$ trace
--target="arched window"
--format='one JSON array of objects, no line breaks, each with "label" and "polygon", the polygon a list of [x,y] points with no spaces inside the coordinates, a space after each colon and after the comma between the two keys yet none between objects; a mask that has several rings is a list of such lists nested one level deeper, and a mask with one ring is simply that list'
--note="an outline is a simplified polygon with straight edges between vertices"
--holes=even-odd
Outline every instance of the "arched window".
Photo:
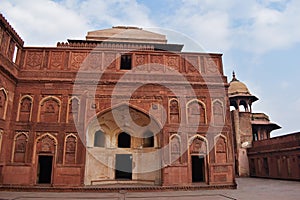
[{"label": "arched window", "polygon": [[105,136],[104,132],[103,132],[99,130],[95,132],[94,141],[94,147],[105,147]]},{"label": "arched window", "polygon": [[121,148],[130,148],[131,146],[131,136],[128,134],[124,132],[123,132],[119,134],[118,137],[118,147]]},{"label": "arched window", "polygon": [[154,147],[154,136],[152,132],[150,131],[146,131],[143,135],[143,147]]}]

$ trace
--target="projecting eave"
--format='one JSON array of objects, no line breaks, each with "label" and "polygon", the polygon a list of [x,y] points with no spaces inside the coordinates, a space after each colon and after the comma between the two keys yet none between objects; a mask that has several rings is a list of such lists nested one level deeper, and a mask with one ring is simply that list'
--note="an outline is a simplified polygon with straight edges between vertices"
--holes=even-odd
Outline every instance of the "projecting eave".
[{"label": "projecting eave", "polygon": [[273,123],[266,121],[257,121],[253,120],[255,121],[251,121],[252,126],[263,127],[271,129],[269,130],[274,130],[281,129],[282,127],[274,123]]},{"label": "projecting eave", "polygon": [[[63,46],[65,47],[70,46],[68,47],[73,47],[92,48],[90,47],[97,48],[104,48],[108,46],[109,46],[113,49],[118,49],[131,48],[131,50],[137,50],[144,49],[143,46],[147,49],[162,51],[181,52],[184,45],[182,44],[164,44],[146,43],[142,43],[122,42],[100,41],[86,40],[84,40],[68,39],[68,44],[64,43]],[[62,43],[59,43],[58,46],[62,46]]]}]

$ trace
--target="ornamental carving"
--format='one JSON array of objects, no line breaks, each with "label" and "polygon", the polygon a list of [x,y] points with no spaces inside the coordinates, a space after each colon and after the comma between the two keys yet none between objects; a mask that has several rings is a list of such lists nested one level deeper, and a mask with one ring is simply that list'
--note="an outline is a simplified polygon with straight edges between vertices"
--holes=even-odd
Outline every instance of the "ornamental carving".
[{"label": "ornamental carving", "polygon": [[43,53],[44,52],[30,51],[27,53],[26,64],[27,68],[32,69],[40,69],[42,67]]},{"label": "ornamental carving", "polygon": [[87,55],[85,52],[72,52],[71,55],[71,68],[72,70],[76,70],[80,68],[82,63],[83,63]]},{"label": "ornamental carving", "polygon": [[90,70],[100,69],[101,65],[102,57],[101,53],[97,53],[91,52],[88,56],[86,60],[85,67],[85,69],[92,69]]},{"label": "ornamental carving", "polygon": [[62,69],[63,65],[64,56],[63,52],[51,52],[50,61],[50,68],[53,69]]},{"label": "ornamental carving", "polygon": [[154,63],[163,65],[164,64],[163,60],[163,56],[159,55],[151,55],[151,63]]},{"label": "ornamental carving", "polygon": [[212,74],[216,74],[218,71],[219,62],[218,58],[214,58],[210,57],[211,58],[206,58],[205,60],[207,71],[206,69],[207,73]]},{"label": "ornamental carving", "polygon": [[197,73],[199,68],[198,63],[198,57],[194,56],[192,57],[187,57],[185,61],[186,65],[186,71],[189,73]]},{"label": "ornamental carving", "polygon": [[49,153],[54,154],[56,150],[56,141],[53,137],[48,134],[43,135],[41,138],[38,139],[37,144],[37,153]]},{"label": "ornamental carving", "polygon": [[143,65],[147,63],[147,56],[145,55],[138,55],[134,56],[136,57],[136,62],[135,60],[136,66],[138,66]]},{"label": "ornamental carving", "polygon": [[190,153],[193,154],[206,154],[207,152],[206,141],[205,143],[202,139],[198,138],[195,138],[192,143],[190,147]]},{"label": "ornamental carving", "polygon": [[112,70],[116,69],[116,64],[115,60],[116,58],[116,54],[112,53],[105,53],[104,56],[103,65],[104,63],[104,69]]},{"label": "ornamental carving", "polygon": [[166,59],[166,65],[170,67],[175,70],[179,71],[179,57],[177,56],[167,56]]}]

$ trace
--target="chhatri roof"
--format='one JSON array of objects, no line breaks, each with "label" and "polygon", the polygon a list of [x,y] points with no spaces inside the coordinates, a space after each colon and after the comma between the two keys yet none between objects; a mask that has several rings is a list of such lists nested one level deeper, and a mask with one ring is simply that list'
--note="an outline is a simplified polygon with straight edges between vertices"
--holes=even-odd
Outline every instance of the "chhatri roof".
[{"label": "chhatri roof", "polygon": [[91,41],[96,41],[115,42],[122,42],[145,43],[166,44],[167,40],[165,35],[160,34],[144,30],[142,28],[125,26],[116,26],[109,29],[107,29],[92,31],[88,32],[87,37],[86,35],[86,40]]},{"label": "chhatri roof", "polygon": [[246,85],[242,82],[237,79],[234,72],[233,73],[233,77],[229,85],[228,92],[229,96],[234,95],[251,95],[251,94]]}]

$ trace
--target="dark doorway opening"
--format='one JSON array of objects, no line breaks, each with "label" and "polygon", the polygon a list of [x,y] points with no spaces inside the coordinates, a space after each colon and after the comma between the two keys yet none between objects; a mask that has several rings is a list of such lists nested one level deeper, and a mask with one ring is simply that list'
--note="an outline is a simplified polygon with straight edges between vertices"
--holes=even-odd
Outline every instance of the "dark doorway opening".
[{"label": "dark doorway opening", "polygon": [[122,179],[131,180],[132,178],[132,154],[117,154],[116,157],[116,161],[115,178],[118,179]]},{"label": "dark doorway opening", "polygon": [[192,182],[205,182],[205,165],[204,156],[200,156],[198,155],[196,156],[192,156]]},{"label": "dark doorway opening", "polygon": [[38,158],[38,183],[41,184],[51,184],[52,170],[52,168],[53,156],[48,156],[42,155],[41,157],[41,154]]},{"label": "dark doorway opening", "polygon": [[131,136],[128,134],[124,132],[123,132],[119,134],[118,137],[118,147],[121,148],[130,148],[131,144]]}]

